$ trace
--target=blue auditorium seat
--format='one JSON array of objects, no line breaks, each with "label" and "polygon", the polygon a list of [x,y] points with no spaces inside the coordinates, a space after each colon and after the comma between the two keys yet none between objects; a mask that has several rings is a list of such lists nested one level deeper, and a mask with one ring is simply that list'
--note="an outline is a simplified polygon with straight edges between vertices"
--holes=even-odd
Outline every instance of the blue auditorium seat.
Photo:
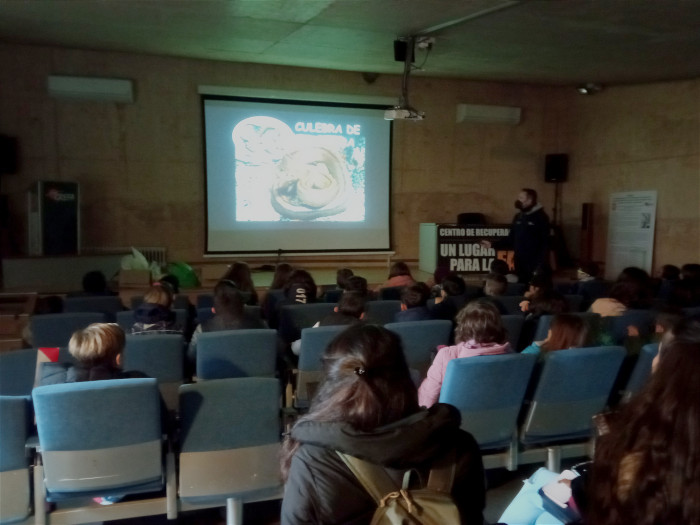
[{"label": "blue auditorium seat", "polygon": [[344,325],[338,326],[321,326],[314,328],[306,328],[301,331],[301,340],[298,367],[297,369],[294,407],[298,409],[308,408],[310,402],[322,377],[322,368],[321,357],[328,345],[338,334],[348,328]]},{"label": "blue auditorium seat", "polygon": [[105,314],[96,312],[74,312],[72,313],[64,313],[35,315],[31,317],[30,322],[32,337],[32,344],[35,348],[44,347],[58,347],[67,346],[72,335],[77,330],[82,329],[93,323],[102,323],[107,321]]},{"label": "blue auditorium seat", "polygon": [[[65,523],[85,523],[110,519],[166,514],[171,520],[177,513],[174,479],[171,475],[174,464],[173,454],[168,453],[164,461],[159,390],[155,378],[125,379],[59,384],[34,388],[33,395],[39,443],[37,461],[34,468],[35,508],[37,523],[46,523],[46,501],[64,502],[48,516],[52,523],[63,517]],[[166,494],[137,500],[120,502],[108,507],[102,507],[90,501],[86,506],[85,498],[128,495],[162,491]]]},{"label": "blue auditorium seat", "polygon": [[0,395],[0,524],[16,523],[28,517],[30,513],[30,477],[29,462],[25,449],[29,428],[31,423],[27,397],[19,396],[8,396]]},{"label": "blue auditorium seat", "polygon": [[[473,435],[480,447],[486,468],[505,467],[511,470],[517,469],[517,420],[537,356],[527,354],[504,354],[506,355],[483,356],[453,359],[448,363],[444,381],[441,388],[439,402],[451,404],[459,409],[462,416],[462,428]],[[507,449],[502,453],[490,453],[499,449]]]},{"label": "blue auditorium seat", "polygon": [[204,332],[198,335],[196,357],[196,375],[198,380],[205,380],[244,377],[273,377],[276,369],[277,343],[277,331],[270,329],[243,329],[235,330]]},{"label": "blue auditorium seat", "polygon": [[559,471],[561,457],[579,457],[589,453],[593,429],[592,417],[604,410],[626,352],[624,348],[619,346],[579,348],[547,352],[544,357],[542,369],[520,433],[520,443],[526,448],[519,453],[519,464],[546,461],[548,469]]},{"label": "blue auditorium seat", "polygon": [[421,377],[425,377],[426,372],[439,345],[449,345],[452,331],[452,322],[447,320],[424,320],[420,321],[394,322],[385,324],[385,328],[397,334],[400,338],[404,354],[409,367],[418,371]]},{"label": "blue auditorium seat", "polygon": [[167,407],[171,410],[176,410],[179,396],[178,390],[184,379],[183,365],[184,361],[184,339],[182,335],[174,334],[148,334],[146,335],[127,335],[123,358],[123,369],[140,371],[147,375],[156,379],[163,399]]},{"label": "blue auditorium seat", "polygon": [[282,498],[283,489],[279,467],[279,456],[281,440],[280,401],[281,394],[279,380],[268,378],[235,378],[184,385],[180,387],[180,400],[182,429],[179,477],[179,498],[180,510],[227,506],[227,524],[241,524],[243,503]]}]

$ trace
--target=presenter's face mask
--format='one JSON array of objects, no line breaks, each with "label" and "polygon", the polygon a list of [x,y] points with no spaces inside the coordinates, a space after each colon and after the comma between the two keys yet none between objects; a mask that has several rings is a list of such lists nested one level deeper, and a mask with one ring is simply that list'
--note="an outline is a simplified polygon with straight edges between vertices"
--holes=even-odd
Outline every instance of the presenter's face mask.
[{"label": "presenter's face mask", "polygon": [[534,204],[530,196],[525,192],[519,192],[518,199],[514,202],[514,206],[519,210],[523,210],[526,211],[530,209]]}]

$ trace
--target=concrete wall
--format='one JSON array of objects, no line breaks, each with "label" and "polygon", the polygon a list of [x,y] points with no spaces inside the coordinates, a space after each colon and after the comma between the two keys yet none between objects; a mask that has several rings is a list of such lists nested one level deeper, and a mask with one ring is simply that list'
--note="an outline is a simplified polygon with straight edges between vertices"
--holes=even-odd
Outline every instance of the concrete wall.
[{"label": "concrete wall", "polygon": [[[528,186],[539,190],[545,207],[551,211],[554,187],[543,182],[543,154],[568,151],[571,155],[571,181],[563,186],[564,221],[575,252],[581,202],[595,202],[597,233],[594,256],[604,259],[607,199],[610,192],[628,189],[658,189],[657,260],[677,263],[700,258],[700,202],[698,81],[609,89],[593,97],[579,97],[570,89],[415,77],[411,83],[411,103],[427,114],[425,122],[395,122],[392,189],[393,209],[393,244],[399,258],[418,258],[418,225],[422,222],[451,222],[462,211],[482,211],[493,221],[508,222],[514,211],[512,204],[519,187]],[[0,45],[0,133],[19,137],[21,173],[2,178],[2,192],[10,196],[13,251],[21,254],[26,248],[25,189],[35,180],[77,180],[82,186],[83,247],[168,246],[170,260],[201,261],[204,247],[202,132],[198,85],[238,86],[396,97],[400,90],[400,77],[383,75],[370,86],[356,73],[24,46]],[[135,104],[52,100],[46,93],[46,77],[51,74],[132,78],[136,85]],[[457,103],[521,106],[524,118],[519,126],[454,123]]]}]

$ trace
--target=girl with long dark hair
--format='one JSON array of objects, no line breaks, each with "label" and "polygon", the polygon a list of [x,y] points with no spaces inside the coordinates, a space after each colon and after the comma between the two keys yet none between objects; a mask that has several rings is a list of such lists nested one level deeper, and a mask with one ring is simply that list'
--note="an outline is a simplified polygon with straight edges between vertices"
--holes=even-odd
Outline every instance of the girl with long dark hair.
[{"label": "girl with long dark hair", "polygon": [[284,446],[281,464],[286,486],[282,509],[282,525],[306,523],[324,524],[369,523],[377,505],[338,455],[336,450],[384,466],[400,487],[404,471],[415,469],[425,481],[432,464],[455,451],[456,471],[451,493],[460,511],[462,523],[481,523],[485,497],[483,470],[479,449],[471,435],[459,429],[460,421],[459,413],[449,405],[439,404],[428,410],[421,410],[398,337],[384,328],[373,325],[354,325],[337,336],[323,355],[323,367],[326,374],[308,414],[298,420]]}]

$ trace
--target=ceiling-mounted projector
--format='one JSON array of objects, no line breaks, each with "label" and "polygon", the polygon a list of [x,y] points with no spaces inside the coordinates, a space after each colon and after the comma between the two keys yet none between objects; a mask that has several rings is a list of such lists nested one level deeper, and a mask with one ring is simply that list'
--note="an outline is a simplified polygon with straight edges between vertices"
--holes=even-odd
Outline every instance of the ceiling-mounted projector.
[{"label": "ceiling-mounted projector", "polygon": [[395,106],[384,111],[384,120],[424,120],[424,113],[422,112],[418,113],[415,109],[398,106]]},{"label": "ceiling-mounted projector", "polygon": [[[419,121],[424,119],[425,114],[414,109],[409,103],[409,79],[412,67],[412,63],[416,38],[413,36],[404,39],[395,41],[395,60],[404,62],[404,70],[402,78],[402,86],[401,95],[399,99],[399,104],[385,110],[384,115],[384,120],[408,120]],[[403,51],[397,55],[397,49]]]}]

